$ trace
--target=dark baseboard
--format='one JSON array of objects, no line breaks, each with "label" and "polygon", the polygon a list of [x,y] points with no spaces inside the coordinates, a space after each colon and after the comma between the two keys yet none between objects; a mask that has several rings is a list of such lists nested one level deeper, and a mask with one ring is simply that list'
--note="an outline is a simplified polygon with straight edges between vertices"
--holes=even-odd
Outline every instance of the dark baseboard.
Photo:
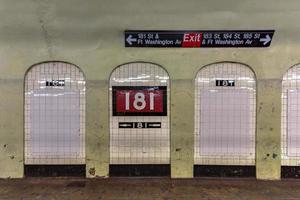
[{"label": "dark baseboard", "polygon": [[231,166],[223,165],[194,165],[194,177],[255,177],[256,175],[256,167],[254,166],[241,166],[229,165]]},{"label": "dark baseboard", "polygon": [[86,175],[86,166],[84,165],[24,165],[24,171],[25,177],[85,177]]},{"label": "dark baseboard", "polygon": [[112,177],[126,177],[130,176],[134,177],[143,176],[170,176],[170,165],[166,164],[140,164],[136,165],[110,165],[109,168],[109,175]]},{"label": "dark baseboard", "polygon": [[300,166],[281,166],[281,178],[300,178]]}]

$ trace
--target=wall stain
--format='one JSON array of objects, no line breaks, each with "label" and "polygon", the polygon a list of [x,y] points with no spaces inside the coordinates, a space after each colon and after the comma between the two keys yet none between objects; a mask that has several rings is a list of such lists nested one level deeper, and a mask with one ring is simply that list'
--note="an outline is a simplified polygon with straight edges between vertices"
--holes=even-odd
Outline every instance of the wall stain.
[{"label": "wall stain", "polygon": [[36,1],[37,5],[38,3],[37,10],[37,16],[39,24],[40,24],[41,32],[46,44],[46,48],[48,52],[50,58],[53,59],[53,43],[51,37],[51,36],[47,27],[47,25],[50,20],[50,15],[53,11],[51,1],[47,0],[42,0],[44,1]]},{"label": "wall stain", "polygon": [[265,157],[264,156],[263,160],[267,160],[270,155],[268,152]]},{"label": "wall stain", "polygon": [[274,153],[273,153],[272,157],[273,157],[274,160],[278,155]]},{"label": "wall stain", "polygon": [[89,170],[89,174],[95,176],[95,168],[90,168]]}]

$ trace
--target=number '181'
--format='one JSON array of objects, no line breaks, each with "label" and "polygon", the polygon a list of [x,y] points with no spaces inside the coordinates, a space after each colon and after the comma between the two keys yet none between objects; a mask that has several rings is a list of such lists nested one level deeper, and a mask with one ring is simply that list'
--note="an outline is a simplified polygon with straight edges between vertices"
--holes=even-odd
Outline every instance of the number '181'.
[{"label": "number '181'", "polygon": [[[137,110],[144,110],[147,105],[146,100],[145,102],[145,97],[144,93],[139,92],[135,94],[134,97],[133,107]],[[130,92],[126,92],[125,95],[125,108],[126,110],[130,110]],[[154,97],[155,97],[154,93],[149,93],[150,103],[150,110],[154,110]]]}]

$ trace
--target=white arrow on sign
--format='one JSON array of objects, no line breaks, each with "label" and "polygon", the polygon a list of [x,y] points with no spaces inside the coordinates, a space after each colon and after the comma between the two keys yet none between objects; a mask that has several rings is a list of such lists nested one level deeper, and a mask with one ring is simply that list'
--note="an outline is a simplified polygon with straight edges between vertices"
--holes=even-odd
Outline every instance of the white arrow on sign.
[{"label": "white arrow on sign", "polygon": [[162,125],[160,124],[148,124],[148,127],[160,127]]},{"label": "white arrow on sign", "polygon": [[260,38],[260,42],[263,42],[263,45],[265,45],[271,41],[271,37],[267,34],[265,38]]},{"label": "white arrow on sign", "polygon": [[131,127],[131,124],[119,124],[120,127]]},{"label": "white arrow on sign", "polygon": [[136,42],[137,40],[137,39],[132,37],[132,35],[131,36],[130,34],[126,40],[129,45],[132,45],[132,42]]}]

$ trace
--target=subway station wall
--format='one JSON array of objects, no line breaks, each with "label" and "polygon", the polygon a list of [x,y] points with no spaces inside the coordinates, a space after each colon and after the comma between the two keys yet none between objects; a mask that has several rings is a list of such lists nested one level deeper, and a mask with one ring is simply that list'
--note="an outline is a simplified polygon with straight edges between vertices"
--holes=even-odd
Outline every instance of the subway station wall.
[{"label": "subway station wall", "polygon": [[[203,67],[212,63],[228,61],[241,63],[247,65],[255,72],[257,88],[256,161],[256,176],[260,179],[280,179],[280,155],[281,81],[284,74],[291,66],[300,62],[300,47],[299,34],[300,2],[296,0],[287,1],[275,0],[218,1],[178,0],[155,1],[141,0],[100,0],[90,0],[86,1],[72,0],[37,1],[27,0],[19,2],[0,0],[0,126],[0,177],[9,177],[16,178],[23,177],[24,150],[24,79],[26,71],[33,65],[45,61],[64,61],[72,63],[80,67],[86,76],[86,165],[88,177],[108,177],[109,154],[109,77],[114,68],[125,63],[139,61],[155,63],[164,67],[170,75],[170,89],[171,176],[175,178],[193,177],[194,151],[194,83],[197,72]],[[191,30],[276,29],[270,48],[258,49],[254,48],[244,49],[231,48],[225,49],[181,49],[125,48],[123,34],[124,29],[149,30],[153,29],[168,30]]]}]

